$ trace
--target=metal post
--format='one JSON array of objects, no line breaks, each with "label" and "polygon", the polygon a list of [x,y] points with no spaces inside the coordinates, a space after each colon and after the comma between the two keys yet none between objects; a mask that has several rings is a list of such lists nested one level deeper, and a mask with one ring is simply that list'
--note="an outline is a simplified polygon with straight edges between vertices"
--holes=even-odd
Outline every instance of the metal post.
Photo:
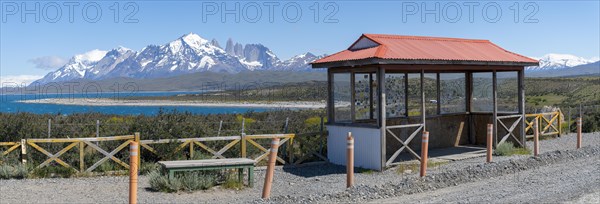
[{"label": "metal post", "polygon": [[347,162],[346,166],[347,174],[347,186],[345,187],[349,188],[353,186],[354,182],[354,140],[351,132],[348,132],[347,141]]},{"label": "metal post", "polygon": [[285,125],[284,132],[284,133],[288,133],[288,127],[289,121],[289,117],[286,117]]},{"label": "metal post", "polygon": [[52,119],[48,119],[48,126],[47,137],[50,138],[51,136],[51,123]]},{"label": "metal post", "polygon": [[138,149],[138,142],[131,142],[130,145],[130,178],[129,185],[130,183],[129,200],[129,204],[133,204],[137,203],[137,193],[138,171]]},{"label": "metal post", "polygon": [[247,158],[247,154],[246,149],[247,145],[245,137],[246,136],[245,131],[245,118],[243,118],[242,121],[241,139],[241,157],[243,158]]},{"label": "metal post", "polygon": [[221,119],[218,131],[218,135],[216,136],[220,136],[220,133],[222,129],[223,122]]},{"label": "metal post", "polygon": [[570,128],[572,124],[571,121],[571,107],[569,107],[568,114],[568,123],[567,134],[570,134]]},{"label": "metal post", "polygon": [[576,144],[577,149],[581,148],[582,144],[582,118],[580,117],[578,118],[577,119],[577,146]]},{"label": "metal post", "polygon": [[428,155],[428,145],[429,133],[428,131],[424,131],[422,134],[422,139],[421,156],[421,160],[420,177],[422,177],[426,176],[427,163]]},{"label": "metal post", "polygon": [[487,127],[487,140],[486,144],[487,148],[486,161],[487,162],[489,163],[492,162],[492,158],[493,148],[492,149],[493,143],[493,124],[488,124]]},{"label": "metal post", "polygon": [[273,138],[272,141],[271,146],[268,163],[265,179],[262,195],[263,200],[264,199],[268,199],[270,195],[271,188],[273,179],[274,171],[277,155],[279,144],[279,138]]},{"label": "metal post", "polygon": [[96,137],[99,137],[99,130],[100,122],[98,119],[96,122]]}]

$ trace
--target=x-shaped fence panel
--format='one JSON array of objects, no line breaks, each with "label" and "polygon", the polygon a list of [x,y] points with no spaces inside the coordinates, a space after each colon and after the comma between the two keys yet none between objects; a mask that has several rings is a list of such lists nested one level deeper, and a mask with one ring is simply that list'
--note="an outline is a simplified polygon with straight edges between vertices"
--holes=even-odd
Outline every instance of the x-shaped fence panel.
[{"label": "x-shaped fence panel", "polygon": [[[526,123],[526,127],[525,131],[527,132],[533,128],[534,121],[538,120],[539,127],[539,131],[540,135],[560,135],[562,131],[560,129],[561,124],[562,120],[560,111],[554,111],[556,112],[541,113],[531,114],[527,114],[525,122]],[[526,136],[530,138],[533,137],[533,132],[529,135]]]},{"label": "x-shaped fence panel", "polygon": [[[421,160],[421,158],[419,154],[418,154],[408,146],[415,136],[422,131],[423,127],[423,124],[409,124],[405,125],[385,126],[386,131],[386,135],[388,134],[398,141],[401,145],[401,147],[387,160],[386,165],[387,166],[395,164],[394,161],[405,149],[416,158],[416,159]],[[407,139],[403,141],[392,131],[394,129],[413,128],[416,127],[416,130],[413,131]]]},{"label": "x-shaped fence panel", "polygon": [[[156,155],[160,157],[160,153],[154,148],[149,145],[154,144],[164,144],[174,142],[182,143],[170,154],[178,153],[187,147],[189,148],[190,158],[193,158],[195,153],[195,145],[206,151],[212,154],[211,159],[215,159],[219,158],[222,159],[226,158],[223,154],[240,142],[242,136],[223,136],[219,137],[212,137],[192,138],[188,138],[172,140],[173,139],[149,140],[141,140],[141,147]],[[217,151],[204,143],[211,141],[231,141]]]},{"label": "x-shaped fence panel", "polygon": [[[48,165],[53,161],[64,167],[73,169],[77,172],[91,172],[103,163],[110,159],[129,170],[129,165],[116,157],[115,155],[129,145],[135,137],[134,135],[129,135],[125,136],[102,137],[96,138],[75,138],[71,139],[67,138],[59,139],[27,139],[26,141],[27,145],[32,147],[49,158],[35,168],[40,168]],[[88,146],[104,155],[104,157],[98,161],[92,166],[85,170],[84,155],[84,150],[86,144]],[[79,149],[79,160],[80,166],[79,170],[73,167],[59,157],[77,146]],[[38,145],[40,143],[71,143],[56,153],[52,153]],[[108,152],[97,145],[98,142],[102,142],[105,141],[125,141],[111,152]]]},{"label": "x-shaped fence panel", "polygon": [[[280,147],[286,143],[288,140],[290,145],[290,147],[293,142],[294,134],[267,134],[263,135],[245,135],[244,140],[251,144],[263,152],[256,158],[252,158],[250,159],[254,159],[257,163],[263,160],[268,156],[270,152],[270,148],[268,149],[264,147],[255,141],[253,140],[261,139],[265,139],[282,138],[279,142],[278,146]],[[280,163],[285,164],[287,164],[285,160],[278,156],[276,158]]]},{"label": "x-shaped fence panel", "polygon": [[7,155],[21,146],[21,143],[19,142],[0,142],[0,146],[8,146],[8,149],[7,149],[0,154],[1,156],[5,156]]},{"label": "x-shaped fence panel", "polygon": [[[502,136],[502,138],[497,144],[499,145],[503,143],[511,136],[520,146],[524,146],[524,144],[522,144],[520,139],[514,134],[516,127],[520,124],[523,117],[522,115],[508,115],[504,116],[498,116],[497,119],[498,124],[508,133],[506,135]],[[510,127],[509,127],[505,124],[503,120],[507,119],[511,119],[509,118],[516,118],[516,120],[512,123]],[[498,132],[495,133],[498,134]],[[497,131],[499,130],[498,128]]]}]

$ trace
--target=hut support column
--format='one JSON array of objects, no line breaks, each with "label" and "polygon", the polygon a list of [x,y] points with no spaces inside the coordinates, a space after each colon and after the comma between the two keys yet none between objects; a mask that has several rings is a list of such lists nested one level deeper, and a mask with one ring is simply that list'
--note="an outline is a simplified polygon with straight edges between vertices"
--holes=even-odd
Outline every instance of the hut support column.
[{"label": "hut support column", "polygon": [[386,101],[385,78],[385,68],[381,67],[380,66],[377,75],[377,79],[379,94],[378,93],[379,98],[378,102],[379,102],[378,108],[379,108],[378,112],[379,116],[378,118],[380,123],[380,140],[381,148],[380,146],[381,152],[381,168],[382,172],[387,166],[386,163],[387,159],[386,150]]},{"label": "hut support column", "polygon": [[425,101],[424,82],[424,69],[421,69],[420,78],[420,84],[421,102],[421,112],[423,127],[423,131],[426,131],[426,116]]},{"label": "hut support column", "polygon": [[498,136],[497,117],[497,73],[495,68],[493,71],[492,81],[493,95],[492,94],[493,100],[493,118],[492,116],[493,124],[493,130],[494,148],[496,148],[498,144]]},{"label": "hut support column", "polygon": [[[518,70],[518,95],[519,111],[519,115],[520,113],[522,118],[521,121],[520,128],[519,128],[521,144],[526,145],[525,124],[525,101],[524,80],[524,70],[520,70],[519,72]],[[560,116],[559,119],[560,121]],[[559,127],[560,129],[560,124]]]}]

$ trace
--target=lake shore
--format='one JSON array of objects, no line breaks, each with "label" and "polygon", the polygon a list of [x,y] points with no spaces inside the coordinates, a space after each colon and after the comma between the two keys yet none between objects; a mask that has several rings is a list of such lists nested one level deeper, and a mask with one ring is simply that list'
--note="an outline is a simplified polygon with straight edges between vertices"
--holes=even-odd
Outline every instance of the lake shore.
[{"label": "lake shore", "polygon": [[253,102],[246,102],[242,101],[236,102],[208,101],[184,101],[162,100],[133,100],[121,99],[99,98],[49,98],[45,99],[25,100],[17,101],[22,103],[37,104],[77,105],[80,106],[177,106],[200,107],[233,107],[256,108],[290,108],[313,109],[325,108],[326,104],[323,102],[301,101],[275,101]]}]

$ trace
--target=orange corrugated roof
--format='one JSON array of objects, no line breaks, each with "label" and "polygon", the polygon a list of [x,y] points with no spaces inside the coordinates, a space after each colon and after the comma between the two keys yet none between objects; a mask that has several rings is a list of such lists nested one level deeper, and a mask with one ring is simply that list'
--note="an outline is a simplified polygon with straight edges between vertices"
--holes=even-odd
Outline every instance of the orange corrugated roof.
[{"label": "orange corrugated roof", "polygon": [[346,50],[336,53],[320,59],[313,62],[313,66],[318,64],[368,59],[397,60],[402,60],[415,61],[419,60],[434,61],[454,61],[477,62],[514,63],[526,65],[527,64],[537,64],[538,61],[506,50],[496,45],[488,40],[483,40],[452,38],[412,36],[373,34],[363,34],[355,43],[365,37],[379,45],[364,49],[350,50],[354,44]]}]

